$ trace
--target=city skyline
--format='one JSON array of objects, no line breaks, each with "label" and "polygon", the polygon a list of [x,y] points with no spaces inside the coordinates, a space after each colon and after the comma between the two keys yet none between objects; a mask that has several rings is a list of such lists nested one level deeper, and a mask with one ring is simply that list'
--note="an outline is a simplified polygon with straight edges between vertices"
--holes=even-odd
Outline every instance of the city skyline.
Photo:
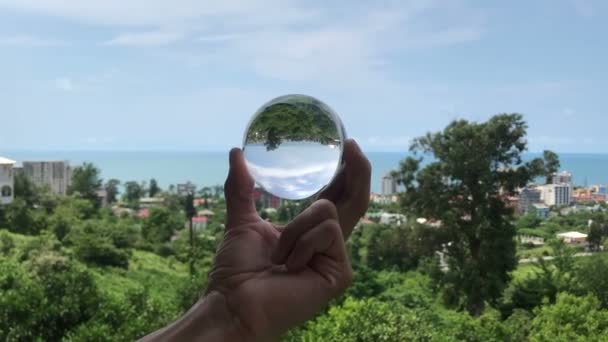
[{"label": "city skyline", "polygon": [[608,139],[604,136],[608,125],[602,89],[608,89],[608,46],[602,43],[608,28],[608,3],[584,0],[493,3],[480,4],[470,1],[443,1],[319,2],[254,0],[213,2],[189,1],[138,1],[92,0],[85,3],[50,0],[0,0],[0,74],[0,121],[5,128],[0,135],[0,152],[18,149],[79,150],[224,150],[242,143],[243,131],[251,115],[267,100],[286,93],[304,93],[320,98],[339,113],[350,136],[356,138],[366,151],[403,151],[413,137],[441,129],[456,118],[480,121],[500,112],[522,112],[529,124],[530,151],[549,149],[564,153],[598,153],[608,151]]}]

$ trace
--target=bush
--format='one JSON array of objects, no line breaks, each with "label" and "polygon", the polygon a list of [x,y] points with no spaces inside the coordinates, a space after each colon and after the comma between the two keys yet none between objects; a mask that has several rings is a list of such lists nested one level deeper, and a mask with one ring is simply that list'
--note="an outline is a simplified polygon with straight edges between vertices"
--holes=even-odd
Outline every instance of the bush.
[{"label": "bush", "polygon": [[104,238],[88,235],[84,235],[77,239],[74,245],[74,253],[82,262],[103,266],[113,266],[127,269],[129,264],[129,254],[128,252],[115,247],[108,238]]},{"label": "bush", "polygon": [[39,336],[48,341],[56,341],[61,339],[68,331],[90,319],[97,311],[100,301],[100,297],[92,275],[81,265],[64,257],[53,254],[44,254],[31,261],[28,266],[38,284],[43,284],[44,300],[37,312],[40,316],[37,327]]},{"label": "bush", "polygon": [[111,295],[105,297],[94,316],[87,322],[79,326],[67,335],[66,341],[96,341],[133,341],[166,325],[176,318],[178,312],[175,307],[170,307],[149,296],[143,288],[136,288],[128,291],[124,298]]},{"label": "bush", "polygon": [[0,254],[7,256],[9,255],[15,246],[15,244],[14,239],[10,236],[6,230],[0,230]]},{"label": "bush", "polygon": [[19,264],[13,261],[5,259],[0,259],[0,340],[5,341],[24,341],[33,340],[37,337],[38,327],[40,320],[40,316],[44,310],[43,304],[45,299],[42,284],[38,283],[31,278]]},{"label": "bush", "polygon": [[585,297],[579,297],[566,293],[560,293],[557,297],[555,304],[550,305],[547,303],[541,307],[536,312],[536,316],[532,322],[530,341],[605,341],[608,334],[608,312],[600,310],[600,304],[597,298],[590,295]]}]

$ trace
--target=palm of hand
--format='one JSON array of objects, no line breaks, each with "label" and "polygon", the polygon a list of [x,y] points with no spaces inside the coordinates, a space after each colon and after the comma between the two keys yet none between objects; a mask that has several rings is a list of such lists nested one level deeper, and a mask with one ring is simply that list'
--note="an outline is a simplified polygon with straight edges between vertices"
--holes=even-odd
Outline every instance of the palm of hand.
[{"label": "palm of hand", "polygon": [[[343,275],[348,263],[346,259],[339,260],[323,255],[315,255],[300,267],[296,266],[297,270],[288,270],[286,266],[273,263],[273,252],[278,248],[281,234],[284,229],[256,217],[236,227],[229,228],[218,251],[213,269],[210,275],[210,290],[215,290],[225,295],[229,305],[245,332],[257,337],[260,332],[275,331],[279,333],[313,316],[333,297],[341,291],[342,286],[335,287],[337,282],[350,282],[350,274]],[[315,227],[303,227],[306,232]],[[318,218],[323,220],[323,214]]]}]

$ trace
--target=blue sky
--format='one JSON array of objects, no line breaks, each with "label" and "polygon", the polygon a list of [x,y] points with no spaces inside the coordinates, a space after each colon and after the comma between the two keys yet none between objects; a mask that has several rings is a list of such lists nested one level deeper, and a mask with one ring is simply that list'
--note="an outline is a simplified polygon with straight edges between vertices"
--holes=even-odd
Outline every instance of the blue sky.
[{"label": "blue sky", "polygon": [[415,1],[334,1],[256,0],[236,1],[164,0],[0,0],[0,148],[11,149],[222,149],[240,145],[244,128],[251,114],[268,99],[287,93],[304,93],[323,99],[341,115],[348,132],[367,150],[404,150],[411,138],[442,128],[454,118],[483,120],[499,112],[522,112],[529,122],[530,150],[537,151],[548,148],[561,152],[608,152],[608,95],[608,1],[596,0],[482,1],[419,0]]}]

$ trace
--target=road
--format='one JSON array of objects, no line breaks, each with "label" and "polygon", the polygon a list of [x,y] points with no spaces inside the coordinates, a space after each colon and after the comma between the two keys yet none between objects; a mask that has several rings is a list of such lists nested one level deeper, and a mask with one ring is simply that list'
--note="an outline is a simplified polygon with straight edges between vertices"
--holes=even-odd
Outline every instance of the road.
[{"label": "road", "polygon": [[[537,262],[538,259],[541,259],[539,258],[525,258],[519,260],[519,263],[522,264]],[[586,257],[592,255],[596,253],[587,252],[583,252],[585,253],[577,253],[572,256],[576,257]],[[549,261],[554,259],[556,257],[550,256],[545,256],[541,258],[543,259],[545,261]]]}]

